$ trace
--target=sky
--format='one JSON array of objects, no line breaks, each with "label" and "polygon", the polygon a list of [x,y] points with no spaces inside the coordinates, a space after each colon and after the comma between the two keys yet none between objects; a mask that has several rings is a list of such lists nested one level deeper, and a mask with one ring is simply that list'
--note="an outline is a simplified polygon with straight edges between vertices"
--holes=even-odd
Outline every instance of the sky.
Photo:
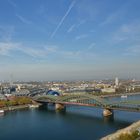
[{"label": "sky", "polygon": [[140,0],[0,0],[0,80],[9,80],[12,74],[13,80],[73,80],[112,79],[116,77],[123,78],[131,78],[140,79],[140,4]]}]

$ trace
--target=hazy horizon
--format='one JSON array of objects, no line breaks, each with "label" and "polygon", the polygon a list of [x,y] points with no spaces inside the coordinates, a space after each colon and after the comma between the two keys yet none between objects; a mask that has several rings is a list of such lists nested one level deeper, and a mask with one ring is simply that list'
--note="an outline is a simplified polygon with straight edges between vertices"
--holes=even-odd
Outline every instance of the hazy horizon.
[{"label": "hazy horizon", "polygon": [[1,0],[0,3],[0,80],[10,80],[10,75],[13,74],[13,80],[32,80],[36,81],[45,80],[72,80],[108,79],[113,79],[117,77],[121,79],[129,79],[131,78],[140,79],[140,8],[139,10],[140,0],[129,0],[125,1],[119,0],[107,0],[103,1],[93,0],[43,0],[40,1],[36,0],[26,0],[22,1],[16,0]]}]

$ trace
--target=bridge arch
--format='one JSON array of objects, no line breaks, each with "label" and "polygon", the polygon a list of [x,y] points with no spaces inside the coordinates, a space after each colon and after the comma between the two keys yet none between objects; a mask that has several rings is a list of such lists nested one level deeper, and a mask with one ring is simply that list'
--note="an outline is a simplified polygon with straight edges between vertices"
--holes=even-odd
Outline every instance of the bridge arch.
[{"label": "bridge arch", "polygon": [[107,104],[106,100],[101,98],[100,97],[88,94],[71,94],[69,95],[59,96],[47,95],[39,97],[36,97],[35,100],[42,101],[46,101],[44,100],[51,102],[77,102],[85,103],[87,102],[88,104],[89,100],[91,102],[92,100],[92,103],[97,103],[95,104],[103,105],[103,106]]},{"label": "bridge arch", "polygon": [[99,97],[93,95],[87,94],[69,94],[71,95],[62,96],[55,101],[60,102],[72,102],[85,103],[85,104],[87,103],[90,104],[88,103],[93,104],[91,103],[98,105],[105,106],[106,104],[106,100],[103,99]]},{"label": "bridge arch", "polygon": [[45,95],[40,97],[35,97],[34,100],[39,101],[41,102],[46,100],[47,101],[52,102],[56,102],[56,101],[58,97],[59,96],[49,95]]}]

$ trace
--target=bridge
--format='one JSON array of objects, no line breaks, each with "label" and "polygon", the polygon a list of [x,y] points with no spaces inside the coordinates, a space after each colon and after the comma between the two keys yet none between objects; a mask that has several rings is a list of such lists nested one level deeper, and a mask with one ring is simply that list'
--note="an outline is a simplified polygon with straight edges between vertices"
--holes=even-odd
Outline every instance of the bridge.
[{"label": "bridge", "polygon": [[56,96],[50,95],[36,96],[32,99],[38,102],[43,104],[46,103],[54,103],[55,105],[56,110],[64,110],[67,104],[68,105],[72,105],[87,106],[96,107],[104,109],[103,111],[103,115],[106,116],[112,115],[113,114],[113,110],[131,111],[134,112],[140,112],[140,100],[134,100],[116,101],[108,101],[108,100],[94,95],[88,94],[68,94],[70,95]]}]

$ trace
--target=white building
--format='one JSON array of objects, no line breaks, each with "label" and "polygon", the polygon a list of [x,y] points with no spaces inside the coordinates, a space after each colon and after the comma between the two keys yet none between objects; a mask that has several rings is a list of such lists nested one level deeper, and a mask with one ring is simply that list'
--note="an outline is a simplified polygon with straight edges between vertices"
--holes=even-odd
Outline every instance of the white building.
[{"label": "white building", "polygon": [[103,92],[112,93],[115,93],[115,88],[105,88],[100,90]]},{"label": "white building", "polygon": [[119,81],[117,76],[115,79],[115,87],[118,87],[119,85]]}]

